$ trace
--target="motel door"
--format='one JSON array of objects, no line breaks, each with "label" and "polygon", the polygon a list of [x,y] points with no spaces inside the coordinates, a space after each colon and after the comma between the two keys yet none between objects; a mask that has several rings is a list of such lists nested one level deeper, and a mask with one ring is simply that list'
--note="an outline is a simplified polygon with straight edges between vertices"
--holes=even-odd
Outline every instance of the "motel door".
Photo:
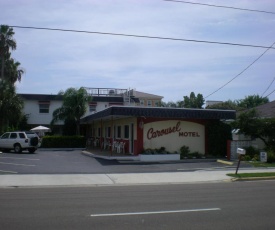
[{"label": "motel door", "polygon": [[132,154],[133,154],[134,150],[134,124],[132,123],[130,124],[130,128],[129,143],[129,153]]}]

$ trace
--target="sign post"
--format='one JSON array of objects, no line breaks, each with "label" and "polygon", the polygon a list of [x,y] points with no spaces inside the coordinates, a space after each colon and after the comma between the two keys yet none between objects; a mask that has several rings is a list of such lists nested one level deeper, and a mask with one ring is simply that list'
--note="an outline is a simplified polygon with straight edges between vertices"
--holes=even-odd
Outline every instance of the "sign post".
[{"label": "sign post", "polygon": [[239,173],[238,172],[238,171],[240,164],[242,156],[243,155],[247,154],[246,153],[246,150],[241,148],[237,148],[237,154],[239,155],[239,159],[235,174]]}]

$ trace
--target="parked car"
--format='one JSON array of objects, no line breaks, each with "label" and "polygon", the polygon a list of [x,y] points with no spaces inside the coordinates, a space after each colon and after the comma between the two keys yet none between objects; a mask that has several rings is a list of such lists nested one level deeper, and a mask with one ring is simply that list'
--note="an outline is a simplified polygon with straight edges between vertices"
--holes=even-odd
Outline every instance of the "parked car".
[{"label": "parked car", "polygon": [[36,133],[28,131],[18,131],[14,132],[7,132],[3,134],[0,138],[0,149],[7,150],[5,151],[13,150],[17,153],[21,153],[23,150],[27,150],[31,153],[34,153],[41,144],[41,140]]}]

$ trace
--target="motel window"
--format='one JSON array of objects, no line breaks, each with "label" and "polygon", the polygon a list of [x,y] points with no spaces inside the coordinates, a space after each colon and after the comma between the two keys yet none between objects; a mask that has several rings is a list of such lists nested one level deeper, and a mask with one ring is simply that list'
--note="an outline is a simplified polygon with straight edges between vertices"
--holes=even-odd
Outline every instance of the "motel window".
[{"label": "motel window", "polygon": [[129,125],[125,125],[124,128],[124,137],[125,139],[129,139]]},{"label": "motel window", "polygon": [[117,136],[115,137],[120,138],[121,138],[121,126],[117,126]]},{"label": "motel window", "polygon": [[152,101],[150,100],[147,101],[147,106],[151,107],[152,105]]},{"label": "motel window", "polygon": [[50,103],[49,101],[39,101],[39,113],[49,113],[49,109]]},{"label": "motel window", "polygon": [[143,106],[144,106],[144,100],[140,100],[140,105]]}]

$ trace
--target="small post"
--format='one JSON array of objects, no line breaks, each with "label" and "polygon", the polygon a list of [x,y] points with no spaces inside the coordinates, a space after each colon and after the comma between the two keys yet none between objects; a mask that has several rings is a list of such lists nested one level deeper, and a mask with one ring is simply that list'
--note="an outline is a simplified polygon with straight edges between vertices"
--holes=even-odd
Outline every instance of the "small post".
[{"label": "small post", "polygon": [[238,157],[239,159],[235,174],[239,173],[238,172],[238,171],[240,164],[242,156],[243,155],[247,154],[246,153],[246,150],[239,148],[237,150]]},{"label": "small post", "polygon": [[239,173],[238,172],[238,170],[239,168],[242,155],[239,154],[238,158],[239,158],[238,164],[236,170],[235,174]]}]

